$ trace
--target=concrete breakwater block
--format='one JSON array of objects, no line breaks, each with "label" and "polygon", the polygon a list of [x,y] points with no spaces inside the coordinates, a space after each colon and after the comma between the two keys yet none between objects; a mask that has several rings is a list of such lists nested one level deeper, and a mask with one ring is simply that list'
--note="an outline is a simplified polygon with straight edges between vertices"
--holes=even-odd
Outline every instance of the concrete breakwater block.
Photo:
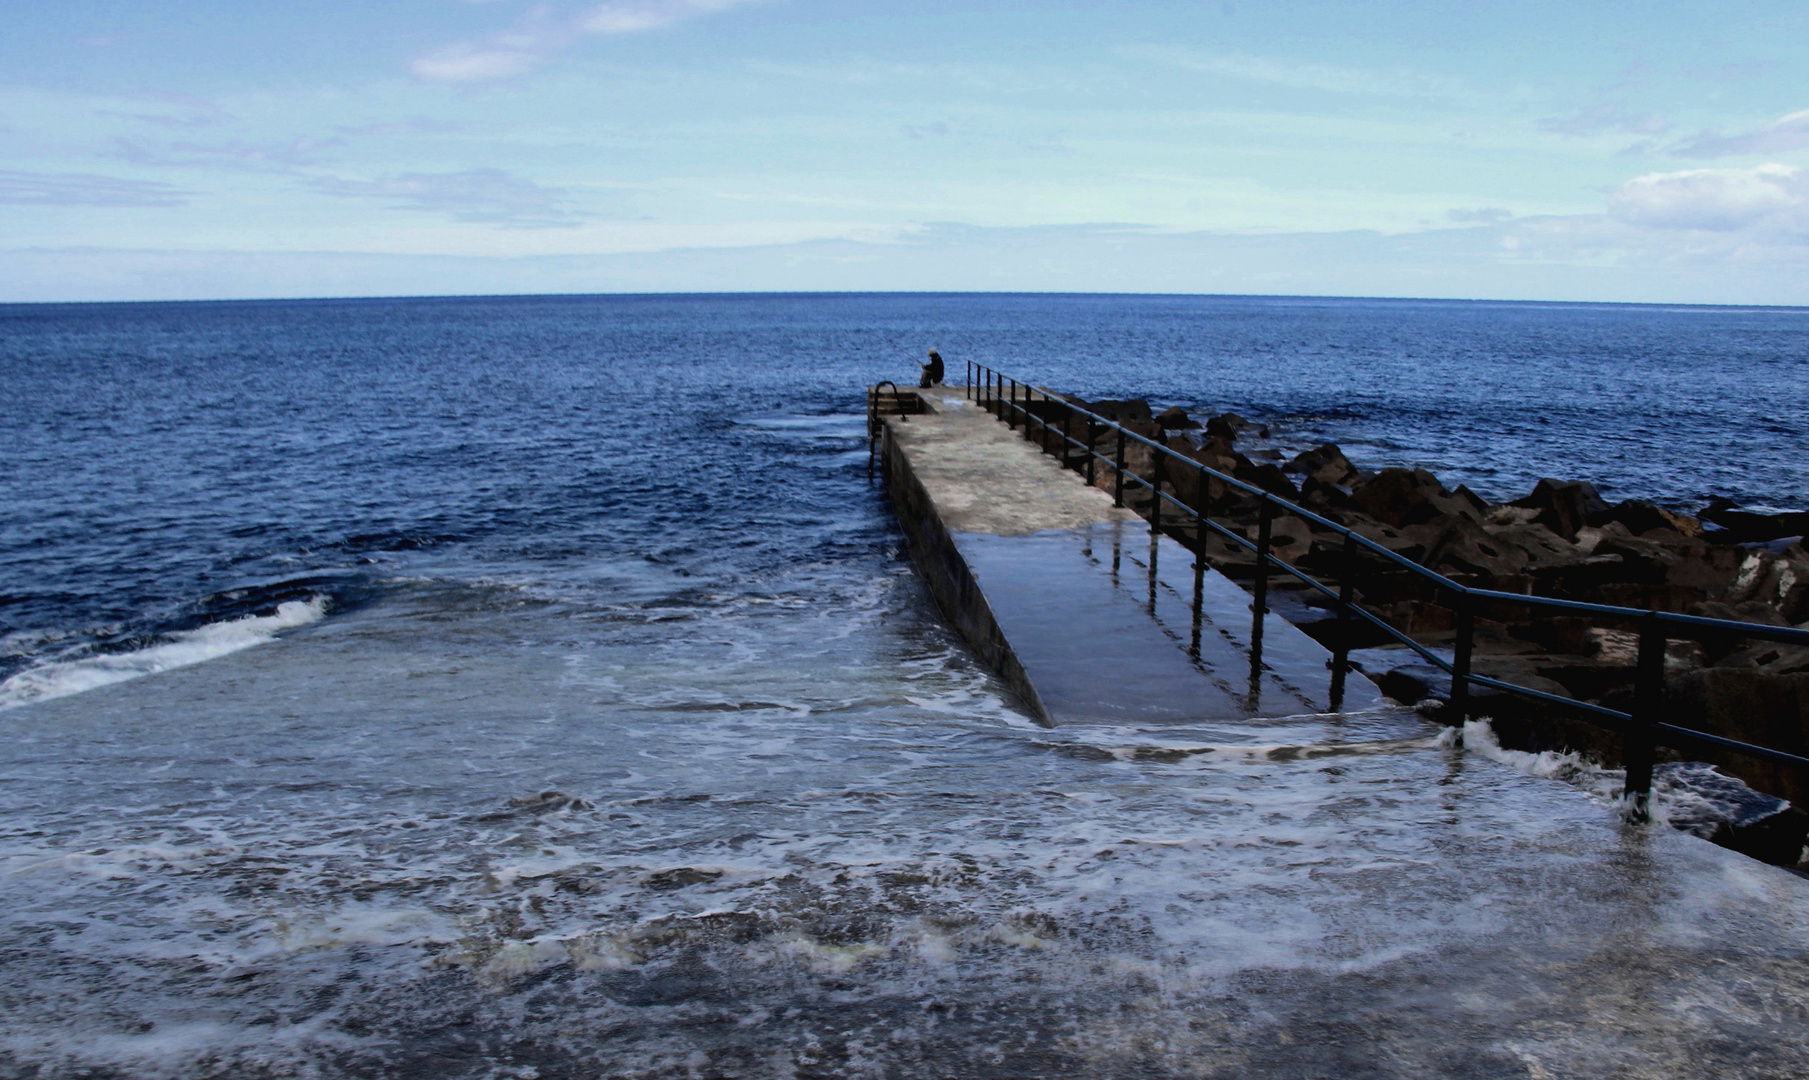
[{"label": "concrete breakwater block", "polygon": [[[881,435],[888,486],[917,562],[945,614],[1041,720],[1052,723],[1097,722],[1145,725],[1295,716],[1331,712],[1331,653],[1273,613],[1262,620],[1260,661],[1252,663],[1253,618],[1250,595],[1210,568],[1200,575],[1196,618],[1194,555],[1169,537],[1152,538],[1146,523],[954,391],[925,395],[928,411],[902,423],[888,420]],[[1382,700],[1374,685],[1354,672],[1346,682],[1341,708],[1368,709]],[[1260,731],[1243,724],[1224,732],[1229,741],[1259,739]]]}]

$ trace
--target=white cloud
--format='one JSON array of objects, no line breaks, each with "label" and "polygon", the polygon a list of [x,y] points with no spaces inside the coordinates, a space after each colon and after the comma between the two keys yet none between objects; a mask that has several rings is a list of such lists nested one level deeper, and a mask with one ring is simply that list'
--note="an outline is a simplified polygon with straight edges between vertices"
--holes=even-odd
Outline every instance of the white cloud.
[{"label": "white cloud", "polygon": [[1606,134],[1626,133],[1651,136],[1664,133],[1670,126],[1665,120],[1653,114],[1635,113],[1619,105],[1602,103],[1584,109],[1570,117],[1550,117],[1539,120],[1538,125],[1541,129],[1559,134],[1588,137]]},{"label": "white cloud", "polygon": [[762,0],[612,0],[587,10],[570,19],[557,19],[545,5],[533,7],[512,28],[473,42],[458,42],[413,59],[407,67],[417,78],[439,82],[479,82],[515,77],[528,73],[581,37],[595,35],[619,35],[663,29],[695,18],[754,3]]},{"label": "white cloud", "polygon": [[1504,208],[1494,207],[1482,207],[1480,208],[1456,208],[1446,211],[1446,218],[1453,223],[1493,223],[1507,220],[1513,217],[1512,212]]},{"label": "white cloud", "polygon": [[68,173],[50,174],[0,170],[0,204],[43,206],[169,207],[184,205],[191,193],[161,182],[130,180],[91,174]]},{"label": "white cloud", "polygon": [[477,169],[447,173],[406,173],[376,180],[353,180],[334,177],[317,178],[309,183],[316,191],[343,198],[382,199],[390,208],[420,210],[445,214],[458,221],[492,224],[517,228],[570,227],[584,215],[572,209],[563,189],[545,187],[495,169]]},{"label": "white cloud", "polygon": [[1725,232],[1753,228],[1789,234],[1800,233],[1809,222],[1809,174],[1799,167],[1773,163],[1745,169],[1701,169],[1649,174],[1623,183],[1610,193],[1609,212],[1621,221],[1647,227]]},{"label": "white cloud", "polygon": [[1416,72],[1400,70],[1384,71],[1243,54],[1210,54],[1179,46],[1134,46],[1117,49],[1118,54],[1130,59],[1156,63],[1230,79],[1343,94],[1414,97],[1459,97],[1465,92],[1458,80]]},{"label": "white cloud", "polygon": [[1809,108],[1788,114],[1769,124],[1748,133],[1726,136],[1714,131],[1703,132],[1672,150],[1674,156],[1688,158],[1711,158],[1750,154],[1778,153],[1809,148]]}]

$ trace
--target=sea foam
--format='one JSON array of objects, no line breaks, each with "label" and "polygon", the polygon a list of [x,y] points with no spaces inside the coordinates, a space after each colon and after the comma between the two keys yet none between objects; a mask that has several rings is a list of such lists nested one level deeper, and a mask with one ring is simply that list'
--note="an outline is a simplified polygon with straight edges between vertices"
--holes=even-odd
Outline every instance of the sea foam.
[{"label": "sea foam", "polygon": [[0,710],[80,693],[97,688],[215,659],[270,640],[277,633],[319,621],[329,606],[326,596],[317,596],[310,599],[284,602],[270,615],[254,615],[207,625],[174,635],[160,643],[127,653],[94,655],[71,660],[47,662],[17,673],[0,684]]}]

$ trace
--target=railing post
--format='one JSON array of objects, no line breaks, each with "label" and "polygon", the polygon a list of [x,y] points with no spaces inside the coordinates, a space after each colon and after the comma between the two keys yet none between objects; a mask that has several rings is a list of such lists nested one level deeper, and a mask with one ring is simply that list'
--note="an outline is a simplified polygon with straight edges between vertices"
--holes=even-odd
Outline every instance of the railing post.
[{"label": "railing post", "polygon": [[1114,505],[1120,508],[1124,506],[1123,492],[1124,488],[1126,441],[1125,430],[1120,424],[1117,428],[1115,467],[1114,496]]},{"label": "railing post", "polygon": [[1008,394],[1008,430],[1016,430],[1016,406],[1018,385],[1014,378],[1010,383]]},{"label": "railing post", "polygon": [[1459,592],[1454,599],[1454,647],[1453,668],[1447,708],[1447,722],[1461,729],[1466,721],[1468,712],[1469,686],[1474,639],[1474,615],[1473,604],[1467,592]]},{"label": "railing post", "polygon": [[1160,524],[1162,508],[1161,488],[1164,481],[1164,455],[1155,452],[1152,463],[1152,499],[1149,518],[1148,587],[1148,611],[1154,616],[1159,593],[1158,564],[1160,552]]},{"label": "railing post", "polygon": [[1268,587],[1268,560],[1272,539],[1273,507],[1268,496],[1262,497],[1256,553],[1256,573],[1254,585],[1254,607],[1260,624],[1260,617],[1267,612],[1266,604]]},{"label": "railing post", "polygon": [[1354,586],[1357,546],[1354,534],[1346,534],[1343,546],[1335,636],[1329,706],[1333,712],[1340,712],[1348,674],[1350,645],[1350,618],[1354,595]]},{"label": "railing post", "polygon": [[1661,712],[1664,687],[1664,663],[1668,639],[1656,612],[1652,610],[1641,621],[1636,672],[1635,699],[1630,722],[1624,737],[1623,758],[1626,774],[1622,798],[1630,804],[1631,817],[1641,822],[1648,819],[1655,751],[1652,727]]},{"label": "railing post", "polygon": [[1203,592],[1206,563],[1207,535],[1205,506],[1208,489],[1206,474],[1203,466],[1196,465],[1196,506],[1193,510],[1195,525],[1191,637],[1190,655],[1195,660],[1199,660],[1203,618]]},{"label": "railing post", "polygon": [[1086,438],[1085,443],[1086,479],[1090,488],[1096,485],[1096,460],[1097,456],[1094,450],[1094,442],[1096,435],[1096,421],[1089,415],[1086,424]]},{"label": "railing post", "polygon": [[1152,492],[1153,498],[1151,506],[1150,521],[1153,542],[1154,537],[1160,530],[1163,506],[1162,489],[1165,479],[1165,461],[1166,455],[1159,451],[1152,451]]},{"label": "railing post", "polygon": [[1251,655],[1249,677],[1249,707],[1254,710],[1258,707],[1262,682],[1262,655],[1268,588],[1268,559],[1272,541],[1273,508],[1270,496],[1265,493],[1261,498],[1256,557],[1256,574],[1252,608]]},{"label": "railing post", "polygon": [[966,362],[966,378],[964,384],[966,395],[970,400],[974,398],[974,363],[970,360]]}]

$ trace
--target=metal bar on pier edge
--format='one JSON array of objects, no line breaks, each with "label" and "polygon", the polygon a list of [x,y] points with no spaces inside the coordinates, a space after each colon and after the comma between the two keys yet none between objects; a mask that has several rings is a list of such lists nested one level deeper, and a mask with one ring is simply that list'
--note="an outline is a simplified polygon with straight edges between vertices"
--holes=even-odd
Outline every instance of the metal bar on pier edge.
[{"label": "metal bar on pier edge", "polygon": [[1655,752],[1653,727],[1662,708],[1664,662],[1668,639],[1663,625],[1655,612],[1649,612],[1641,622],[1636,667],[1635,702],[1623,745],[1623,761],[1626,771],[1623,798],[1631,801],[1632,816],[1637,820],[1645,820],[1648,815]]},{"label": "metal bar on pier edge", "polygon": [[1126,438],[1126,430],[1121,426],[1117,426],[1115,466],[1114,501],[1115,507],[1124,507],[1123,489],[1124,485]]},{"label": "metal bar on pier edge", "polygon": [[1472,600],[1466,594],[1460,593],[1454,598],[1454,652],[1451,684],[1448,699],[1448,721],[1454,727],[1462,727],[1468,717],[1469,683],[1474,640],[1474,612]]},{"label": "metal bar on pier edge", "polygon": [[1010,383],[1010,387],[1008,391],[1008,410],[1007,417],[1009,430],[1016,430],[1016,412],[1017,392],[1018,384],[1014,378]]}]

